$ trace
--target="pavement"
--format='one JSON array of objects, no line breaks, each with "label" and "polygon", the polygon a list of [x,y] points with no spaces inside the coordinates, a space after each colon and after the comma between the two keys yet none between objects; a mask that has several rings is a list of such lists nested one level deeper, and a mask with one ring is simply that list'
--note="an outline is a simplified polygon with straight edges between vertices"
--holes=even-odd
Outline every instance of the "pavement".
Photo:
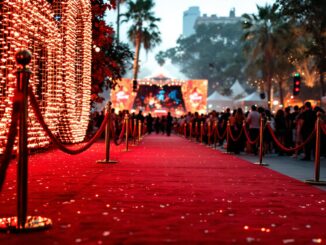
[{"label": "pavement", "polygon": [[[261,167],[266,167],[273,170],[303,182],[307,180],[315,180],[315,164],[313,160],[309,161],[304,161],[300,160],[301,156],[296,159],[290,156],[280,156],[277,154],[268,154],[263,157],[263,163],[268,165]],[[321,156],[320,163],[320,175],[319,182],[325,182],[325,185],[314,185],[315,187],[320,189],[326,191],[326,158]],[[256,163],[259,162],[259,157],[251,154],[243,153],[237,155],[239,158],[244,159],[252,163]],[[216,149],[223,152],[227,152],[223,147],[217,147]]]}]

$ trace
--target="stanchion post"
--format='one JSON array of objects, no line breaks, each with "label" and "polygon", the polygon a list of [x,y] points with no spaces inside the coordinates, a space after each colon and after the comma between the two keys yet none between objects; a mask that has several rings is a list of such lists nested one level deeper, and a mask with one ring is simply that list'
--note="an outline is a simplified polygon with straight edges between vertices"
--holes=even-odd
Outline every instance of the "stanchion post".
[{"label": "stanchion post", "polygon": [[124,117],[125,123],[125,130],[126,128],[125,135],[125,142],[126,140],[125,147],[126,145],[125,151],[128,152],[129,150],[129,118],[128,114],[125,114],[125,119]]},{"label": "stanchion post", "polygon": [[202,121],[200,124],[200,143],[203,144],[203,129],[204,129],[203,125],[204,125]]},{"label": "stanchion post", "polygon": [[316,136],[315,155],[315,179],[313,180],[306,180],[305,182],[310,184],[319,185],[326,185],[326,181],[320,181],[320,146],[321,128],[321,113],[319,112],[317,113],[316,128]]},{"label": "stanchion post", "polygon": [[28,92],[29,80],[31,72],[27,66],[30,63],[32,56],[30,52],[26,50],[18,51],[15,56],[17,63],[22,67],[18,69],[16,74],[17,78],[17,92],[22,95],[22,106],[19,115],[18,148],[17,182],[17,217],[1,218],[0,221],[0,231],[13,232],[20,232],[49,229],[52,225],[52,221],[50,219],[39,216],[27,216],[28,188],[28,141],[27,143],[28,135],[28,125],[27,121],[28,117]]},{"label": "stanchion post", "polygon": [[137,137],[136,139],[136,135],[135,132],[136,134],[137,124],[137,119],[134,119],[133,122],[134,123],[133,126],[133,133],[132,131],[133,135],[134,145],[136,145]]},{"label": "stanchion post", "polygon": [[192,141],[192,122],[189,122],[189,140]]},{"label": "stanchion post", "polygon": [[218,135],[218,121],[215,121],[214,123],[214,127],[216,131],[215,133],[214,131],[214,148],[216,148],[217,141]]},{"label": "stanchion post", "polygon": [[140,142],[141,138],[141,130],[142,124],[141,120],[138,120],[138,142]]},{"label": "stanchion post", "polygon": [[264,118],[262,115],[260,118],[259,138],[259,162],[254,163],[261,166],[268,166],[268,164],[264,163],[263,162],[263,141],[264,125]]},{"label": "stanchion post", "polygon": [[111,139],[110,132],[110,127],[112,122],[111,105],[112,104],[109,100],[106,106],[106,113],[108,113],[108,119],[105,130],[105,142],[106,158],[103,160],[98,160],[97,163],[106,164],[118,163],[117,162],[116,160],[111,160],[110,157],[110,143]]},{"label": "stanchion post", "polygon": [[195,125],[195,134],[196,134],[195,137],[195,142],[197,142],[198,138],[198,134],[197,136],[196,132],[198,132],[198,122],[196,122]]},{"label": "stanchion post", "polygon": [[229,132],[230,126],[230,122],[228,119],[227,123],[226,132],[226,152],[229,153],[230,153],[229,150],[230,137]]},{"label": "stanchion post", "polygon": [[207,137],[207,141],[209,147],[210,146],[211,140],[211,134],[210,136],[211,132],[211,125],[210,120],[207,124],[208,129],[207,133],[208,131],[207,135],[208,133]]}]

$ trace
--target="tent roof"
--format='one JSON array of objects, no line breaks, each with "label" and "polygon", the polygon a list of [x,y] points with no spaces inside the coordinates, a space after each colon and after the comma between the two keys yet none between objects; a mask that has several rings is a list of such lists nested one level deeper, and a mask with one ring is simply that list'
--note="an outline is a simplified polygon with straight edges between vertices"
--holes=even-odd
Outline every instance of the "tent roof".
[{"label": "tent roof", "polygon": [[215,91],[207,98],[207,102],[218,101],[232,101],[232,99],[228,97],[222,95],[216,91]]},{"label": "tent roof", "polygon": [[179,68],[169,62],[165,62],[164,66],[159,66],[156,64],[152,65],[150,70],[145,71],[145,69],[141,70],[141,74],[139,74],[139,78],[141,79],[145,79],[156,80],[154,79],[161,80],[188,80],[188,78],[182,73],[181,73]]},{"label": "tent roof", "polygon": [[238,100],[239,101],[267,101],[265,100],[267,99],[263,100],[260,98],[260,94],[257,92],[253,92],[253,93],[249,95],[242,99]]},{"label": "tent roof", "polygon": [[232,96],[235,97],[239,95],[243,95],[244,97],[248,95],[245,90],[239,82],[237,79],[234,84],[231,86]]}]

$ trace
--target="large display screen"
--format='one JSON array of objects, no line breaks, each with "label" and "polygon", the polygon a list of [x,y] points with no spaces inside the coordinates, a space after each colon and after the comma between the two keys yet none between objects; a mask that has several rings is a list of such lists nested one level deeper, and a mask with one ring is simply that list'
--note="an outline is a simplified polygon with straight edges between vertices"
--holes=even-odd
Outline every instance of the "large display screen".
[{"label": "large display screen", "polygon": [[177,86],[175,82],[168,82],[164,84],[160,84],[160,82],[152,82],[150,81],[140,82],[137,92],[133,92],[132,85],[133,83],[131,79],[121,79],[118,84],[119,84],[116,89],[111,91],[111,95],[112,107],[116,109],[116,111],[128,110],[131,112],[135,112],[142,110],[144,114],[150,113],[154,116],[166,115],[169,111],[174,116],[181,116],[188,112],[193,112],[206,113],[207,87],[208,83],[207,80],[191,80],[180,82]]},{"label": "large display screen", "polygon": [[135,99],[133,105],[133,110],[142,110],[146,113],[151,113],[156,115],[159,114],[165,114],[170,111],[174,115],[182,115],[186,111],[181,89],[181,86],[175,86],[167,85],[163,86],[153,85],[140,85]]}]

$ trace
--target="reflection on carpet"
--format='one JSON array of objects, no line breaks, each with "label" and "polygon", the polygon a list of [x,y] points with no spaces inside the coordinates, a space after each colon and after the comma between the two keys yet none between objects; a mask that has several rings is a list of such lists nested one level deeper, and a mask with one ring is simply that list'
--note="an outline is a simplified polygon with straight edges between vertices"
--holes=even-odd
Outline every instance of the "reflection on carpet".
[{"label": "reflection on carpet", "polygon": [[[105,157],[104,142],[98,142],[88,151],[76,156],[67,155],[56,150],[34,155],[29,158],[29,215],[40,215],[53,219],[54,227],[47,231],[23,234],[0,234],[0,244],[155,244],[159,243],[198,244],[244,244],[251,243],[274,244],[317,244],[326,242],[326,193],[322,191],[263,167],[257,166],[233,156],[219,152],[176,136],[151,135],[146,137],[140,145],[131,148],[131,152],[122,152],[123,146],[117,147],[113,146],[111,156],[120,163],[112,165],[102,165],[94,162]],[[16,163],[12,162],[4,188],[0,196],[0,217],[16,215]]]}]

